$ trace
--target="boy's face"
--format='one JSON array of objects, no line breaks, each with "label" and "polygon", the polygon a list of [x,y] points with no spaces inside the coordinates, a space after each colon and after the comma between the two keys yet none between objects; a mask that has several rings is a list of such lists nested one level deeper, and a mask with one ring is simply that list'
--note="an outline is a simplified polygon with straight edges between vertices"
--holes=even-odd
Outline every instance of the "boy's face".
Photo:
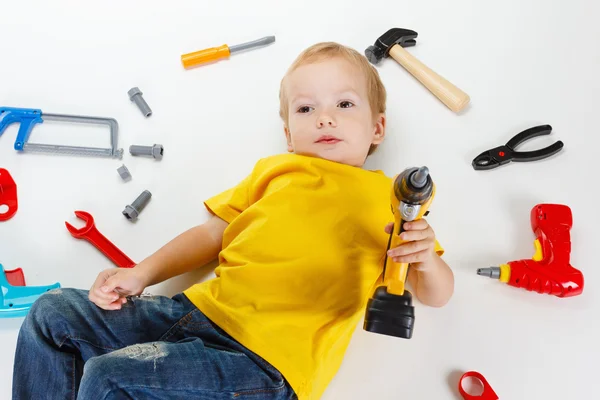
[{"label": "boy's face", "polygon": [[373,116],[369,102],[366,79],[359,69],[344,59],[338,57],[300,66],[287,77],[285,82],[289,114],[288,124],[285,128],[289,151],[298,154],[308,155],[356,166],[363,166],[371,145],[383,142],[385,121],[384,115]]}]

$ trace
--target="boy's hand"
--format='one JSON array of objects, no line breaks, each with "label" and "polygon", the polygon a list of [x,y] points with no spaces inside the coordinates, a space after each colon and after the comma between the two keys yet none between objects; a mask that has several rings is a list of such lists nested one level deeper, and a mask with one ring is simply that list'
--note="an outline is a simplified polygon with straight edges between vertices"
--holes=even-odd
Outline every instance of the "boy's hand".
[{"label": "boy's hand", "polygon": [[118,310],[127,300],[126,296],[141,294],[146,287],[146,283],[144,278],[140,271],[135,268],[112,268],[102,271],[97,278],[89,292],[89,299],[98,306],[106,310]]},{"label": "boy's hand", "polygon": [[[428,269],[427,265],[432,261],[435,253],[435,234],[433,230],[426,220],[422,218],[418,220],[404,223],[405,232],[401,233],[400,238],[406,242],[395,248],[388,250],[388,257],[392,257],[393,261],[401,263],[410,263],[413,268],[417,270],[421,270]],[[390,223],[385,227],[385,231],[389,234],[391,233],[394,223]]]}]

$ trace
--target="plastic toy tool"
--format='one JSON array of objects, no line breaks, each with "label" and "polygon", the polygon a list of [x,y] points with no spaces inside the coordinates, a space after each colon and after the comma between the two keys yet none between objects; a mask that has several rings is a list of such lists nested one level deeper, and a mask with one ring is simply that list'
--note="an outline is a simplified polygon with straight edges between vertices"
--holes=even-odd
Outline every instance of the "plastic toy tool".
[{"label": "plastic toy tool", "polygon": [[538,136],[547,135],[551,134],[552,128],[550,125],[542,125],[527,129],[519,133],[512,138],[505,144],[483,152],[472,161],[472,165],[475,170],[488,170],[496,168],[512,161],[517,162],[527,162],[540,160],[551,156],[559,152],[563,147],[563,142],[560,140],[544,148],[532,151],[518,151],[514,149],[524,142]]},{"label": "plastic toy tool", "polygon": [[[458,389],[460,393],[465,400],[498,400],[499,398],[490,385],[481,373],[474,371],[469,371],[464,373],[459,381],[458,385]],[[471,377],[477,379],[482,383],[483,387],[483,392],[479,395],[473,395],[469,394],[464,390],[463,385],[463,379]]]},{"label": "plastic toy tool", "polygon": [[[412,304],[412,294],[405,287],[409,267],[409,263],[398,263],[386,255],[383,272],[383,283],[376,288],[368,301],[364,320],[363,329],[370,332],[408,339],[412,337],[415,319],[414,308]],[[406,169],[395,177],[392,184],[390,198],[392,211],[394,215],[394,223],[388,244],[388,248],[395,248],[404,242],[400,235],[404,230],[404,222],[419,220],[428,214],[428,210],[435,194],[435,185],[430,175],[428,168],[424,166],[419,168],[415,167]]]},{"label": "plastic toy tool", "polygon": [[185,69],[188,69],[205,63],[214,62],[228,57],[232,54],[245,50],[267,45],[275,42],[275,36],[268,36],[257,40],[232,46],[225,44],[218,47],[209,48],[190,53],[185,54],[181,56],[181,61]]},{"label": "plastic toy tool", "polygon": [[14,216],[17,211],[18,207],[17,194],[17,187],[14,181],[9,172],[5,169],[0,168],[0,207],[4,206],[8,207],[8,210],[4,212],[0,209],[0,221],[6,221]]},{"label": "plastic toy tool", "polygon": [[25,281],[24,274],[21,268],[17,268],[13,270],[6,270],[4,271],[6,278],[6,279],[10,285],[15,286],[24,286],[26,285]]},{"label": "plastic toy tool", "polygon": [[[14,146],[15,151],[28,152],[101,157],[116,158],[121,159],[123,155],[123,149],[118,149],[118,124],[116,120],[112,118],[95,117],[87,116],[54,114],[44,113],[39,109],[14,108],[4,107],[0,107],[0,136],[8,126],[13,123],[19,123],[20,126]],[[47,120],[75,123],[82,123],[108,125],[110,129],[110,138],[111,148],[105,148],[73,146],[55,145],[36,143],[29,143],[29,138],[33,127],[37,124],[42,123]]]},{"label": "plastic toy tool", "polygon": [[[7,279],[3,266],[0,263],[0,318],[9,318],[25,316],[37,298],[46,292],[60,287],[59,283],[46,286],[24,286],[26,285],[16,286],[12,285]],[[22,272],[19,268],[20,273],[22,279]]]},{"label": "plastic toy tool", "polygon": [[470,101],[470,96],[462,90],[434,71],[405,49],[416,45],[417,32],[409,29],[399,28],[392,28],[387,31],[376,40],[373,45],[366,48],[364,54],[371,63],[375,65],[379,64],[383,59],[391,57],[403,67],[437,98],[452,111],[456,112],[460,112],[467,106]]},{"label": "plastic toy tool", "polygon": [[571,249],[570,230],[572,226],[572,214],[569,206],[558,204],[538,204],[531,211],[530,217],[531,225],[536,237],[534,244],[536,250],[533,258],[514,261],[494,267],[480,268],[476,271],[480,275],[496,279],[515,287],[537,292],[541,294],[548,294],[560,297],[576,296],[582,293],[584,286],[584,278],[581,272],[570,265],[570,255]]},{"label": "plastic toy tool", "polygon": [[84,211],[76,211],[75,215],[86,222],[86,224],[82,229],[77,229],[67,222],[65,222],[67,229],[73,237],[80,239],[84,239],[90,242],[97,248],[107,257],[120,268],[132,268],[137,264],[133,261],[111,242],[103,235],[98,230],[95,225],[93,217],[88,213]]}]

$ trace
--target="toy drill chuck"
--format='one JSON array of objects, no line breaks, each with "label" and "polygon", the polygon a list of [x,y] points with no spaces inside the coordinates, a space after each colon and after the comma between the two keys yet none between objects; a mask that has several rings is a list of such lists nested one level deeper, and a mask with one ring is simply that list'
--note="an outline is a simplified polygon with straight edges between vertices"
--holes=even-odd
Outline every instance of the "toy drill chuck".
[{"label": "toy drill chuck", "polygon": [[[404,289],[409,265],[406,263],[397,263],[386,256],[383,273],[383,282],[375,291],[368,302],[363,328],[371,332],[404,338],[411,338],[414,326],[414,310],[411,293]],[[388,244],[388,250],[392,247],[396,247],[404,242],[399,236],[404,230],[404,222],[417,220],[428,214],[428,208],[435,194],[435,186],[426,167],[417,168],[413,167],[405,170],[396,176],[393,182],[391,194],[391,203],[394,216],[394,224]]]},{"label": "toy drill chuck", "polygon": [[500,279],[501,274],[501,270],[500,267],[488,267],[484,268],[480,268],[477,270],[477,274],[482,276],[486,276],[490,278],[496,279]]}]

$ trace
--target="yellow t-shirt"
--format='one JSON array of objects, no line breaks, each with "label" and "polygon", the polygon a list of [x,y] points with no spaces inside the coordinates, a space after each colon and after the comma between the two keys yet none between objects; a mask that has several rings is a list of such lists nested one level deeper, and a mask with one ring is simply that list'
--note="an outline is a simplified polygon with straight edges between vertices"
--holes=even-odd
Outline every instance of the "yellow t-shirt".
[{"label": "yellow t-shirt", "polygon": [[364,313],[367,302],[381,273],[388,240],[384,227],[393,220],[389,199],[392,181],[380,171],[371,171],[318,158],[291,154],[282,154],[259,160],[252,172],[238,185],[206,201],[205,205],[209,210],[229,223],[225,231],[215,278],[192,286],[184,292],[196,306],[234,338],[277,368],[288,381],[300,399],[319,399],[339,368],[352,335]]}]

